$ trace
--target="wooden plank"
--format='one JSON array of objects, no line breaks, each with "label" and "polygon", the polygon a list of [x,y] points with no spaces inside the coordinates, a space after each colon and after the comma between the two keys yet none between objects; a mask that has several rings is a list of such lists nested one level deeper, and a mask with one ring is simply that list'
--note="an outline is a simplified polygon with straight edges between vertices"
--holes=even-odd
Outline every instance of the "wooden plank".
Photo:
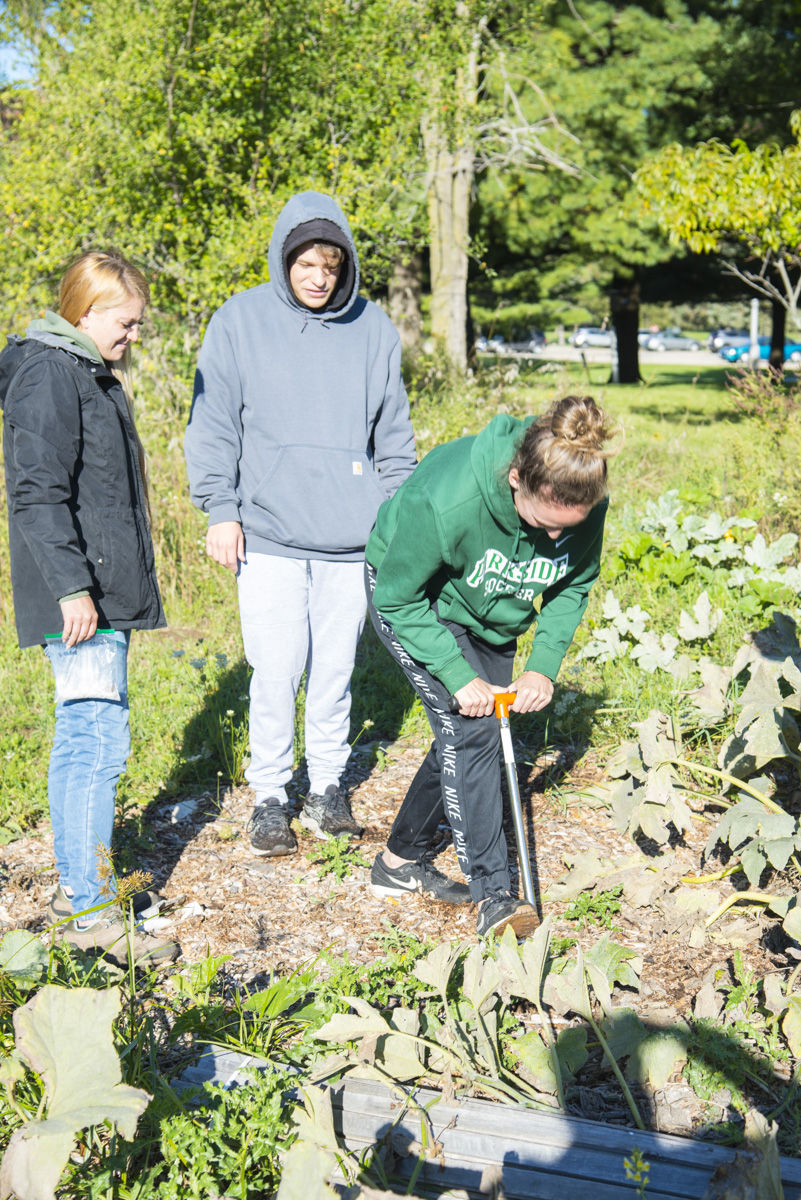
[{"label": "wooden plank", "polygon": [[[418,1177],[419,1189],[435,1193],[458,1187],[478,1197],[483,1173],[487,1167],[502,1167],[502,1189],[508,1200],[623,1200],[634,1197],[635,1185],[625,1178],[624,1160],[637,1146],[649,1164],[648,1200],[699,1200],[717,1166],[732,1161],[735,1150],[699,1140],[614,1126],[475,1098],[445,1103],[438,1092],[422,1088],[414,1089],[415,1102],[409,1104],[405,1088],[349,1077],[331,1087],[336,1129],[348,1150],[360,1151],[388,1136],[396,1153],[396,1174],[408,1180],[417,1165],[421,1130],[420,1106],[428,1107],[429,1129],[443,1149],[439,1158],[426,1160]],[[210,1046],[195,1066],[186,1071],[176,1086],[214,1082],[227,1087],[246,1083],[249,1070],[277,1069],[265,1060]],[[780,1158],[785,1200],[801,1200],[801,1160]]]}]

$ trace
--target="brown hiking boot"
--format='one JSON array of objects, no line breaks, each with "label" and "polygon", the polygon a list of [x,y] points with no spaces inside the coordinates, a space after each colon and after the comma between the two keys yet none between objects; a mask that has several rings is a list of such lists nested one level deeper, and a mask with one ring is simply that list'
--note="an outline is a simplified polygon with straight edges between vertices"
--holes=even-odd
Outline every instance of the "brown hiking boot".
[{"label": "brown hiking boot", "polygon": [[55,930],[56,937],[73,945],[89,954],[97,954],[123,968],[128,967],[129,953],[135,965],[167,965],[175,960],[181,952],[179,944],[131,927],[118,909],[110,908],[85,926],[77,920],[69,921]]}]

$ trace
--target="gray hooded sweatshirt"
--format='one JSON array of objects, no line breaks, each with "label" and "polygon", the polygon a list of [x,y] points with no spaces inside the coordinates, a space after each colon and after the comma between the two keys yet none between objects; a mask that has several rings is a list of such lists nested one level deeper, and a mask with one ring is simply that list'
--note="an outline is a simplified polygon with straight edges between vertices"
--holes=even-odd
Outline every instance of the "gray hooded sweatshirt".
[{"label": "gray hooded sweatshirt", "polygon": [[[359,296],[359,259],[348,222],[336,202],[316,191],[294,195],[279,215],[269,246],[270,281],[232,297],[211,318],[199,357],[192,410],[184,444],[193,503],[209,514],[209,522],[240,521],[246,537],[246,550],[282,556],[345,561],[359,561],[379,508],[417,464],[408,403],[401,376],[399,334],[379,306]],[[301,224],[322,219],[336,225],[354,269],[343,268],[342,277],[354,279],[348,295],[335,294],[333,310],[311,310],[295,298],[286,275],[284,246]]]}]

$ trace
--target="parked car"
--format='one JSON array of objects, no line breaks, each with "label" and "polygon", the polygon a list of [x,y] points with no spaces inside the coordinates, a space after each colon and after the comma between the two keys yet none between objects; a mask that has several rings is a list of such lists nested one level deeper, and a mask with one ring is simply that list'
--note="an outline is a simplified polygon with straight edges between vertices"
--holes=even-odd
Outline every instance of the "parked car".
[{"label": "parked car", "polygon": [[654,336],[654,331],[651,327],[646,329],[638,329],[638,342],[641,347],[645,347],[650,339]]},{"label": "parked car", "polygon": [[505,353],[508,348],[505,339],[502,335],[498,334],[488,338],[482,335],[478,336],[475,341],[476,350],[480,353]]},{"label": "parked car", "polygon": [[646,342],[646,348],[653,351],[678,350],[689,350],[693,351],[701,349],[700,344],[696,339],[682,335],[679,328],[668,328],[654,335]]},{"label": "parked car", "polygon": [[612,331],[597,327],[580,327],[567,339],[571,344],[577,347],[587,346],[592,347],[610,347],[612,343]]},{"label": "parked car", "polygon": [[[720,352],[722,357],[731,362],[748,361],[750,354],[750,340],[744,346],[723,347]],[[784,358],[786,362],[801,363],[801,342],[786,342],[784,346]],[[758,339],[760,359],[768,360],[770,356],[771,337],[761,336]]]},{"label": "parked car", "polygon": [[546,336],[542,330],[536,329],[531,329],[525,338],[511,342],[508,348],[513,351],[524,353],[538,352],[544,348],[547,342]]},{"label": "parked car", "polygon": [[710,332],[706,345],[708,349],[716,352],[721,350],[724,345],[741,344],[750,340],[750,334],[748,330],[729,327],[724,327]]}]

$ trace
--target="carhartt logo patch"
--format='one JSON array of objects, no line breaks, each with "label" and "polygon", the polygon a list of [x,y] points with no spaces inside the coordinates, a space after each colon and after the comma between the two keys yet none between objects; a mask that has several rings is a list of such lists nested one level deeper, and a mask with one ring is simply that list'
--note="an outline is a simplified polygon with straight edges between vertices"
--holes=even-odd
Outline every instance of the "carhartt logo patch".
[{"label": "carhartt logo patch", "polygon": [[362,476],[363,472],[363,467],[361,462],[355,461],[352,464],[353,474],[358,476]]}]

